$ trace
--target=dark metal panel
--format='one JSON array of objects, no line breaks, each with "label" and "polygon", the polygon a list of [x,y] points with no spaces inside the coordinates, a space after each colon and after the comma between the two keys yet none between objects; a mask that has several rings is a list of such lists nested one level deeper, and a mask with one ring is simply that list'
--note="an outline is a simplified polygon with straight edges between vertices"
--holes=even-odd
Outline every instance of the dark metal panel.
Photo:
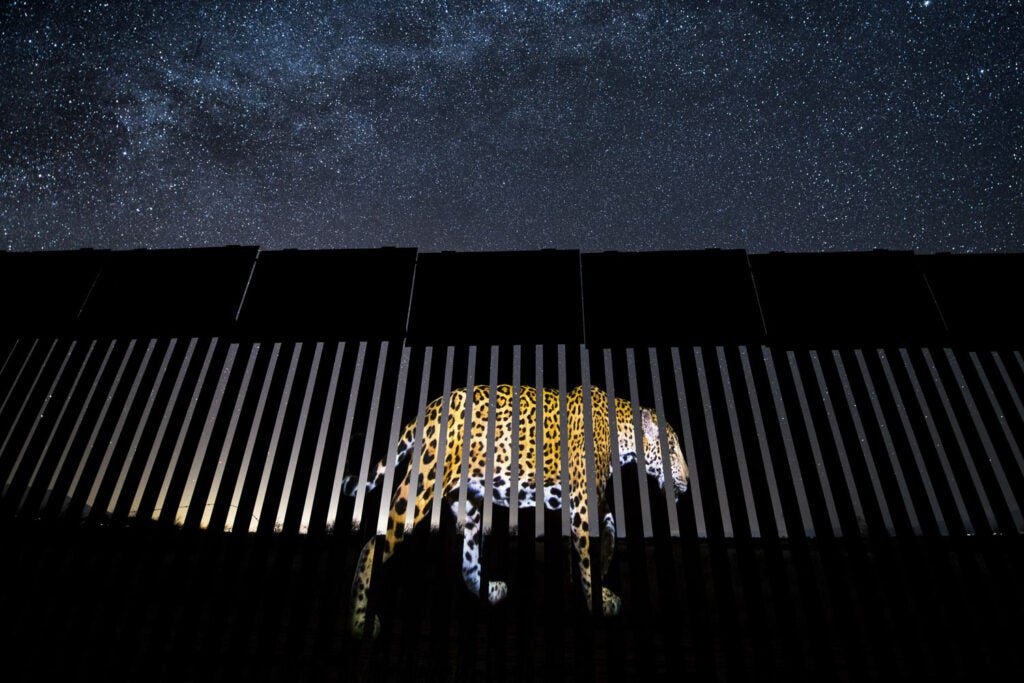
[{"label": "dark metal panel", "polygon": [[[0,459],[1,461],[7,446],[17,429],[25,410],[30,403],[36,387],[40,379],[43,375],[48,365],[51,356],[57,345],[58,339],[53,339],[27,390],[24,394],[19,406],[16,414],[9,424],[8,431],[0,447]],[[11,391],[15,388],[12,384]]]},{"label": "dark metal panel", "polygon": [[[385,248],[305,251],[288,250],[260,252],[238,319],[241,328],[250,333],[292,339],[326,338],[371,340],[394,339],[402,336],[405,330],[416,258],[416,249]],[[353,293],[331,298],[331,315],[324,315],[323,298],[326,292]]]}]

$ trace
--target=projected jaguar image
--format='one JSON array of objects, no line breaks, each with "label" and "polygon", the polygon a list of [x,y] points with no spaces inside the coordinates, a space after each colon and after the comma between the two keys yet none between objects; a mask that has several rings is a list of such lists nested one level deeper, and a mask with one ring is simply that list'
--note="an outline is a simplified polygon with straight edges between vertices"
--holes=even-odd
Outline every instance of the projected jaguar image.
[{"label": "projected jaguar image", "polygon": [[[568,482],[563,482],[560,456],[559,391],[543,388],[543,480],[537,483],[537,391],[524,385],[519,393],[519,483],[517,496],[519,509],[541,505],[550,510],[562,509],[563,483],[568,484],[572,540],[578,561],[581,583],[588,606],[593,605],[589,527],[597,519],[601,525],[600,576],[605,577],[612,559],[615,539],[615,521],[606,497],[606,487],[613,471],[608,397],[604,390],[592,386],[591,395],[595,473],[587,473],[583,388],[578,386],[567,394],[567,418]],[[468,589],[477,596],[481,590],[482,513],[487,482],[487,439],[490,386],[475,385],[469,405],[472,414],[469,449],[463,449],[468,392],[462,388],[451,391],[444,447],[439,450],[443,416],[443,398],[437,398],[426,406],[419,467],[408,467],[392,496],[382,561],[388,561],[404,537],[429,514],[434,496],[437,475],[442,477],[442,498],[458,519],[462,511],[462,575]],[[650,409],[641,408],[642,444],[636,444],[633,410],[629,401],[615,398],[615,420],[620,464],[633,464],[642,453],[645,471],[663,487],[670,484],[677,500],[687,491],[689,472],[676,432]],[[493,472],[491,481],[494,503],[503,507],[511,506],[513,476],[512,445],[514,394],[512,385],[502,384],[496,387]],[[361,550],[352,584],[351,631],[358,638],[366,629],[368,594],[377,539],[372,537]],[[414,420],[405,426],[394,454],[396,468],[414,452],[416,425]],[[508,596],[509,588],[503,581],[492,581],[484,588],[489,603],[496,604]],[[604,586],[601,597],[603,615],[617,615],[621,606],[620,598]],[[465,507],[460,510],[459,497],[463,450],[468,451],[468,477]],[[382,459],[365,485],[370,491],[384,482],[388,464]],[[662,458],[662,423],[669,452],[671,481],[667,483]],[[596,516],[592,514],[594,501],[587,500],[587,475],[593,476],[596,489]],[[344,493],[356,496],[360,485],[354,476],[344,481]],[[444,464],[440,476],[437,467],[439,452],[443,453]],[[372,635],[379,633],[379,618],[373,617]]]}]

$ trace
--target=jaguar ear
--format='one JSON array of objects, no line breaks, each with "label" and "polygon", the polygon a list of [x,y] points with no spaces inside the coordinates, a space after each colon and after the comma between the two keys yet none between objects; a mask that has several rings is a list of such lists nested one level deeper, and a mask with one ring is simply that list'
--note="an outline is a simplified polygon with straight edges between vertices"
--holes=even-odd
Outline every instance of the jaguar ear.
[{"label": "jaguar ear", "polygon": [[658,442],[659,436],[659,430],[656,417],[650,409],[644,408],[642,411],[642,421],[644,433],[647,439],[653,443]]}]

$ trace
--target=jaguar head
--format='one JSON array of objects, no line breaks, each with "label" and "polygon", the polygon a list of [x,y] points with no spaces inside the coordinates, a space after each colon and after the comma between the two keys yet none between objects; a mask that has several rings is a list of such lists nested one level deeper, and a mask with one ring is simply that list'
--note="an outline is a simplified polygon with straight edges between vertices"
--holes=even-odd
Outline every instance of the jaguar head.
[{"label": "jaguar head", "polygon": [[[658,480],[660,488],[664,489],[665,483],[665,475],[663,465],[660,426],[656,413],[646,408],[642,410],[643,440],[643,448],[646,472]],[[669,460],[671,469],[672,481],[676,503],[688,488],[689,472],[678,437],[671,425],[666,421],[663,426],[669,451]]]}]

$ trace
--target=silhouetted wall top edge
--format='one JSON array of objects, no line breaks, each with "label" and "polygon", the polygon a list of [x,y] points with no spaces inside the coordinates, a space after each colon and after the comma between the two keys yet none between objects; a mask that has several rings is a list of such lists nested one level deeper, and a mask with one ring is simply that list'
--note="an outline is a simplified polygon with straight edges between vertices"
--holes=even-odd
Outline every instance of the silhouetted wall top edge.
[{"label": "silhouetted wall top edge", "polygon": [[82,333],[99,336],[212,334],[257,337],[407,338],[412,344],[585,343],[592,347],[769,343],[796,346],[830,346],[958,343],[994,346],[1024,342],[1024,324],[1006,308],[1024,289],[1024,253],[917,254],[903,250],[749,253],[740,249],[642,251],[550,249],[526,251],[418,251],[412,247],[306,250],[234,246],[198,248],[0,252],[0,286],[6,294],[2,306],[7,334]]}]

